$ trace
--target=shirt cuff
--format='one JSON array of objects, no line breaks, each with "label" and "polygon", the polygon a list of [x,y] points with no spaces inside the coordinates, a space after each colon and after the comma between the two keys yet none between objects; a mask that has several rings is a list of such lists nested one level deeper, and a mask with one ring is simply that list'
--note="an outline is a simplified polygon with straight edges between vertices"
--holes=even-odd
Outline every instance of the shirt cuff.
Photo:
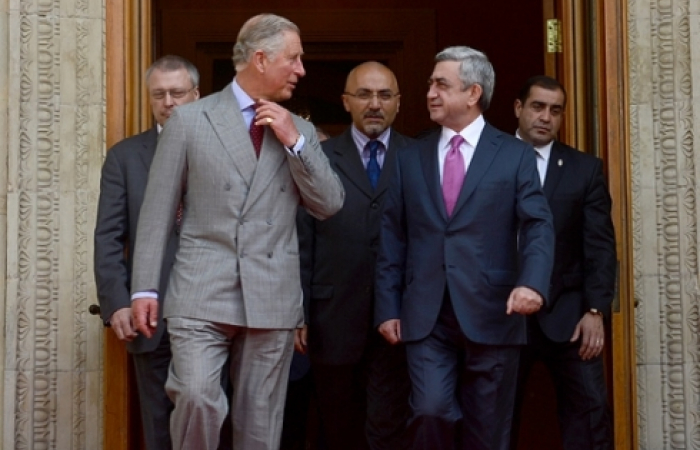
[{"label": "shirt cuff", "polygon": [[150,290],[152,291],[142,291],[134,293],[131,297],[132,301],[138,298],[151,298],[158,299],[158,292],[154,290]]},{"label": "shirt cuff", "polygon": [[285,146],[285,147],[288,151],[288,152],[294,156],[298,156],[303,148],[305,143],[305,139],[304,135],[300,133],[299,138],[295,144],[290,148]]}]

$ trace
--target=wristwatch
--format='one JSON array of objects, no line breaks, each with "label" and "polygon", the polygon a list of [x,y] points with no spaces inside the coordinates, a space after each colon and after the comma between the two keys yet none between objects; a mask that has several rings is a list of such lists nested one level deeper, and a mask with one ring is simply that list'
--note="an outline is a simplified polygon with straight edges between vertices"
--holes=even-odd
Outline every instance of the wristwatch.
[{"label": "wristwatch", "polygon": [[588,312],[591,314],[596,315],[600,315],[598,316],[604,317],[603,313],[599,310],[595,308],[590,308]]}]

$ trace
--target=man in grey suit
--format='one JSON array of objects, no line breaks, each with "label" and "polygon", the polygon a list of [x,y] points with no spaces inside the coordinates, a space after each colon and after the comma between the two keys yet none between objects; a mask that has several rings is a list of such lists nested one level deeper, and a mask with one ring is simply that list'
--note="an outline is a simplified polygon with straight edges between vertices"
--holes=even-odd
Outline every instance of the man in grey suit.
[{"label": "man in grey suit", "polygon": [[[118,339],[124,342],[133,359],[146,446],[149,450],[170,450],[169,420],[173,405],[164,391],[171,356],[168,336],[163,319],[158,321],[151,339],[138,334],[132,323],[130,294],[132,259],[136,237],[136,229],[149,171],[156,147],[158,134],[175,107],[199,99],[199,75],[197,69],[188,61],[178,56],[167,55],[154,62],[145,74],[151,109],[157,125],[147,131],[121,141],[108,151],[102,170],[101,187],[94,239],[94,269],[101,315],[106,325],[110,325]],[[162,270],[158,285],[160,290],[165,289],[177,246],[177,235],[173,232],[168,237],[162,261]]]},{"label": "man in grey suit", "polygon": [[202,100],[177,109],[168,121],[156,150],[139,223],[132,289],[132,315],[138,330],[148,336],[153,332],[160,313],[156,298],[165,294],[158,291],[159,261],[165,252],[167,237],[175,224],[175,212],[182,197],[184,206],[179,247],[170,278],[163,315],[166,319],[173,353],[166,389],[175,406],[171,421],[174,449],[215,449],[227,409],[226,397],[219,383],[219,374],[230,353],[230,371],[233,388],[233,448],[249,450],[279,448],[283,409],[295,329],[303,324],[298,244],[295,217],[300,204],[320,220],[330,217],[343,206],[344,190],[322,151],[313,126],[276,103],[290,98],[297,83],[305,73],[301,59],[303,52],[298,27],[287,19],[267,13],[250,18],[240,30],[233,56],[237,74],[230,86]]},{"label": "man in grey suit", "polygon": [[[374,273],[382,205],[389,183],[390,172],[381,169],[393,165],[397,150],[414,141],[390,128],[399,109],[400,97],[397,80],[391,70],[378,62],[370,61],[355,67],[348,75],[342,102],[352,118],[352,125],[341,135],[324,142],[322,147],[343,184],[346,192],[346,201],[340,212],[327,221],[319,221],[302,211],[298,219],[302,275],[308,328],[308,348],[325,438],[330,450],[357,450],[365,448],[389,450],[402,450],[408,447],[405,429],[409,413],[408,399],[410,388],[404,345],[389,345],[373,327],[374,299]],[[306,351],[306,336],[301,332],[297,349]]]}]

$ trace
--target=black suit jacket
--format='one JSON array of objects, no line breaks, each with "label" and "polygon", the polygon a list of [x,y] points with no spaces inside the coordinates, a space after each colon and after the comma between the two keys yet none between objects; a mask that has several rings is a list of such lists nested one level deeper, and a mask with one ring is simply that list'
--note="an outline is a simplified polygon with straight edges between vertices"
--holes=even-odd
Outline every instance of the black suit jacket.
[{"label": "black suit jacket", "polygon": [[[156,127],[147,131],[123,140],[118,143],[108,151],[102,170],[101,186],[94,239],[94,268],[98,297],[103,321],[107,322],[115,311],[131,305],[130,291],[131,287],[132,256],[134,252],[137,224],[147,182],[150,166],[154,156],[158,137]],[[154,336],[148,340],[141,335],[127,345],[128,352],[139,353],[153,351],[159,343],[165,327],[162,317],[162,300],[165,295],[160,295],[160,321]],[[169,240],[160,280],[159,293],[165,293],[167,284],[177,245],[177,237],[174,232]]]},{"label": "black suit jacket", "polygon": [[555,141],[552,148],[543,189],[548,200],[553,217],[556,236],[555,262],[551,280],[550,303],[536,315],[542,329],[549,338],[557,342],[569,341],[579,320],[591,308],[596,308],[609,317],[611,303],[614,296],[617,263],[614,232],[611,216],[611,200],[606,184],[600,159]]},{"label": "black suit jacket", "polygon": [[309,327],[308,341],[310,358],[314,361],[325,364],[349,364],[358,362],[373,330],[374,290],[374,278],[381,212],[391,173],[387,168],[392,167],[398,149],[414,141],[391,129],[389,144],[376,190],[372,189],[349,127],[343,134],[322,143],[322,147],[332,167],[340,177],[346,192],[343,208],[333,217],[324,221],[318,221],[301,209],[298,218],[298,229],[300,245],[302,281],[304,293],[306,320]]}]

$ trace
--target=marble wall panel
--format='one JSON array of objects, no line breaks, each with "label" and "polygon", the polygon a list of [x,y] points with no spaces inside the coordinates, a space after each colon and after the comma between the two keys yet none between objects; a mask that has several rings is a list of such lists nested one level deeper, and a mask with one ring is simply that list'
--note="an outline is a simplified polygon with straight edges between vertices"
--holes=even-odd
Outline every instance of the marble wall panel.
[{"label": "marble wall panel", "polygon": [[2,449],[56,448],[96,449],[101,447],[102,411],[101,384],[101,323],[87,313],[88,305],[94,302],[94,283],[92,273],[92,236],[101,162],[104,146],[104,3],[92,0],[12,0],[9,4],[7,35],[0,34],[0,46],[8,49],[1,80],[6,80],[8,89],[0,94],[5,113],[0,118],[9,138],[7,148],[7,194],[1,197],[7,201],[6,251],[8,264],[6,283],[5,333],[3,378]]}]

